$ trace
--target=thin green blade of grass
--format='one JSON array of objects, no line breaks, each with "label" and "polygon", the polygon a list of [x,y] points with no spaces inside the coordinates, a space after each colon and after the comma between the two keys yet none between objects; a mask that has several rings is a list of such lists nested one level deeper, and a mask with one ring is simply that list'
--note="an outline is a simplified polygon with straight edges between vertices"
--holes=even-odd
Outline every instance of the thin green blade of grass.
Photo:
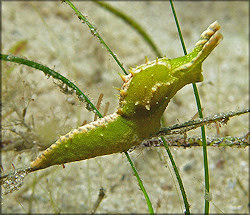
[{"label": "thin green blade of grass", "polygon": [[[208,162],[206,137],[205,128],[204,126],[201,126],[201,133],[203,145],[203,156],[204,166],[205,184],[205,196],[209,193],[209,175]],[[170,3],[172,11],[174,16],[174,20],[175,20],[178,32],[180,38],[184,53],[186,55],[187,53],[184,41],[182,35],[180,26],[178,20],[175,10],[174,5],[172,0],[170,0]],[[197,87],[195,83],[192,84],[195,97],[198,111],[199,115],[200,118],[203,119],[203,117],[200,99]],[[209,201],[205,198],[205,206],[204,213],[207,214],[209,213]]]},{"label": "thin green blade of grass", "polygon": [[153,208],[151,202],[147,193],[141,180],[138,173],[137,172],[137,171],[128,153],[129,152],[125,152],[125,154],[129,162],[136,177],[138,181],[139,185],[141,189],[144,194],[146,201],[148,205],[148,209],[150,214],[154,214]]},{"label": "thin green blade of grass", "polygon": [[11,55],[0,54],[0,59],[6,61],[8,61],[24,65],[37,69],[44,72],[45,75],[52,76],[52,77],[61,81],[65,84],[70,88],[74,90],[80,101],[84,101],[86,102],[88,107],[87,109],[92,111],[100,117],[102,117],[102,116],[95,106],[92,103],[88,97],[73,83],[65,77],[53,70],[43,65],[36,62],[19,57]]},{"label": "thin green blade of grass", "polygon": [[140,35],[151,48],[153,50],[157,57],[162,57],[162,55],[160,51],[151,38],[148,33],[144,30],[142,26],[132,18],[127,15],[121,11],[116,8],[113,7],[109,4],[105,2],[99,1],[94,1],[96,0],[92,1],[108,11],[120,18],[132,28],[137,31]]},{"label": "thin green blade of grass", "polygon": [[180,188],[184,203],[186,209],[185,214],[190,214],[189,205],[187,198],[186,192],[185,191],[184,186],[183,184],[178,170],[173,157],[169,148],[166,142],[164,137],[162,136],[161,135],[161,139],[167,152],[169,157],[175,173],[178,183]]},{"label": "thin green blade of grass", "polygon": [[[27,48],[28,41],[26,40],[21,40],[17,42],[8,50],[8,53],[15,55],[22,54]],[[14,65],[10,65],[12,66],[8,66],[6,71],[6,75],[7,75],[11,74],[15,67]]]},{"label": "thin green blade of grass", "polygon": [[[205,196],[207,196],[209,193],[209,186],[210,188],[209,181],[209,173],[208,160],[207,149],[207,145],[205,129],[204,124],[203,126],[202,124],[201,129],[203,148],[203,160],[204,166],[205,184]],[[193,89],[195,96],[198,110],[199,116],[202,120],[203,119],[203,115],[201,105],[200,99],[198,91],[196,84],[193,83]],[[205,207],[204,212],[205,214],[209,214],[209,202],[206,197],[205,199]]]},{"label": "thin green blade of grass", "polygon": [[98,38],[101,44],[105,45],[104,46],[111,55],[115,60],[124,73],[124,74],[128,75],[128,74],[122,65],[122,63],[121,63],[113,52],[105,42],[98,32],[95,26],[89,22],[87,18],[73,5],[73,3],[68,0],[63,1],[66,2],[74,11],[78,17],[79,19],[83,21],[83,23],[87,24],[92,34]]}]

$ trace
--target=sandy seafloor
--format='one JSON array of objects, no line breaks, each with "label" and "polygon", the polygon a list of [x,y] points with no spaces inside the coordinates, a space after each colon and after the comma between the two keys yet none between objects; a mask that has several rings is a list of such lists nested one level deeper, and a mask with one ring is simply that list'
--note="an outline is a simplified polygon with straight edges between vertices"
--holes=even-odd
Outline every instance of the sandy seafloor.
[{"label": "sandy seafloor", "polygon": [[[105,102],[110,102],[109,113],[113,113],[118,105],[117,92],[113,87],[120,87],[122,82],[117,72],[123,73],[108,53],[85,25],[81,23],[68,6],[59,2],[6,2],[2,3],[2,53],[10,53],[10,48],[23,40],[27,40],[26,49],[18,54],[53,68],[72,80],[96,103],[100,93],[104,93],[104,102],[101,108],[102,114]],[[105,189],[106,196],[101,203],[96,212],[101,213],[148,213],[146,202],[124,154],[114,154],[84,161],[66,164],[64,170],[61,166],[53,167],[30,174],[25,179],[22,188],[14,193],[3,196],[2,203],[2,213],[89,213],[93,207],[101,187]],[[16,168],[27,166],[39,153],[39,149],[45,148],[51,144],[61,135],[80,125],[84,120],[93,121],[93,113],[88,112],[75,96],[62,94],[51,78],[47,79],[42,72],[25,67],[6,63],[2,67],[2,102],[3,142],[8,145],[2,150],[2,162],[5,172],[9,172],[14,164]],[[215,20],[219,21],[224,39],[203,64],[204,81],[198,85],[205,116],[242,109],[248,107],[248,60],[249,56],[248,49],[248,2],[239,1],[235,2],[230,1],[210,2],[174,2],[188,51],[192,50],[201,33]],[[210,176],[210,190],[212,197],[210,204],[210,213],[248,213],[248,183],[249,165],[248,148],[208,147],[208,153]],[[183,213],[184,209],[181,195],[174,175],[169,172],[170,162],[163,148],[154,148],[131,152],[131,156],[143,181],[156,213]],[[102,36],[121,61],[126,69],[144,63],[146,55],[152,61],[156,56],[139,35],[121,20],[93,3],[84,1],[74,3],[95,25]],[[114,6],[125,12],[139,22],[153,39],[163,54],[170,58],[178,57],[183,54],[169,2],[145,2],[109,2]],[[185,148],[171,148],[183,181],[191,208],[192,213],[202,213],[204,209],[204,185],[202,147]],[[197,111],[191,84],[182,89],[170,103],[164,115],[167,125],[190,120]],[[231,119],[227,125],[220,128],[219,136],[244,136],[248,130],[248,115]],[[23,110],[28,106],[24,122],[29,126],[34,125],[29,132],[21,121]],[[217,136],[214,125],[207,128],[207,136]],[[197,131],[188,133],[189,136],[200,135],[199,128]],[[9,132],[11,128],[20,133]],[[14,66],[12,71],[7,73]]]}]

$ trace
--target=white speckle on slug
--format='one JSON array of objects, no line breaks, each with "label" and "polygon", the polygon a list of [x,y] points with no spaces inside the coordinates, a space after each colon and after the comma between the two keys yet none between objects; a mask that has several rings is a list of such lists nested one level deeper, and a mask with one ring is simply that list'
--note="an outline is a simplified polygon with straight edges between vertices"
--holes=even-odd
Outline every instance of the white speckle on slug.
[{"label": "white speckle on slug", "polygon": [[150,105],[145,105],[145,107],[149,112],[150,108]]},{"label": "white speckle on slug", "polygon": [[136,101],[135,104],[136,106],[139,105],[139,101]]}]

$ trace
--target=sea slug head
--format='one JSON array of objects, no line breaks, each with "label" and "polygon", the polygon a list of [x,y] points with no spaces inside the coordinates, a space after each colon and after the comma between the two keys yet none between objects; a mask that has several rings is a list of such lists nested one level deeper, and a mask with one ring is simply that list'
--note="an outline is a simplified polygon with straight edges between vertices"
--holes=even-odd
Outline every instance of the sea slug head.
[{"label": "sea slug head", "polygon": [[206,58],[222,39],[222,35],[217,32],[220,27],[217,21],[209,26],[207,30],[202,33],[200,38],[192,52],[188,55],[170,60],[164,57],[150,62],[146,59],[146,63],[137,67],[134,69],[130,69],[130,74],[126,76],[121,76],[124,83],[120,90],[120,101],[118,111],[119,114],[132,119],[149,117],[153,120],[155,116],[158,121],[170,100],[176,93],[179,90],[186,85],[192,83],[199,82],[203,80],[201,65]]},{"label": "sea slug head", "polygon": [[220,42],[223,38],[223,36],[217,31],[221,28],[220,27],[219,23],[216,21],[210,25],[201,35],[192,52],[189,54],[182,57],[176,58],[171,60],[172,75],[176,77],[181,79],[181,80],[185,87],[185,85],[191,83],[199,82],[203,81],[203,77],[201,73],[202,71],[202,63],[208,56],[212,51]]}]

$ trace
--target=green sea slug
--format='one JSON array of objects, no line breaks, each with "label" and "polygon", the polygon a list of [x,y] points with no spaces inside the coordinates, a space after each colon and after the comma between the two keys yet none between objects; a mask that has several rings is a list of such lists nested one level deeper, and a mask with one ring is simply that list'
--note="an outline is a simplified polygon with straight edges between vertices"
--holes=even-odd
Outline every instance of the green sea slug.
[{"label": "green sea slug", "polygon": [[146,60],[146,63],[130,70],[130,74],[126,76],[121,76],[124,82],[120,90],[120,97],[118,110],[114,113],[71,131],[60,138],[31,163],[31,169],[36,170],[46,168],[53,165],[57,165],[91,158],[104,155],[126,151],[132,147],[141,143],[141,141],[157,133],[160,128],[160,119],[171,98],[183,87],[188,84],[203,81],[202,70],[202,63],[222,39],[222,35],[218,31],[220,27],[217,21],[209,26],[201,35],[192,52],[185,56],[173,59],[169,59],[165,57],[151,61]]}]

